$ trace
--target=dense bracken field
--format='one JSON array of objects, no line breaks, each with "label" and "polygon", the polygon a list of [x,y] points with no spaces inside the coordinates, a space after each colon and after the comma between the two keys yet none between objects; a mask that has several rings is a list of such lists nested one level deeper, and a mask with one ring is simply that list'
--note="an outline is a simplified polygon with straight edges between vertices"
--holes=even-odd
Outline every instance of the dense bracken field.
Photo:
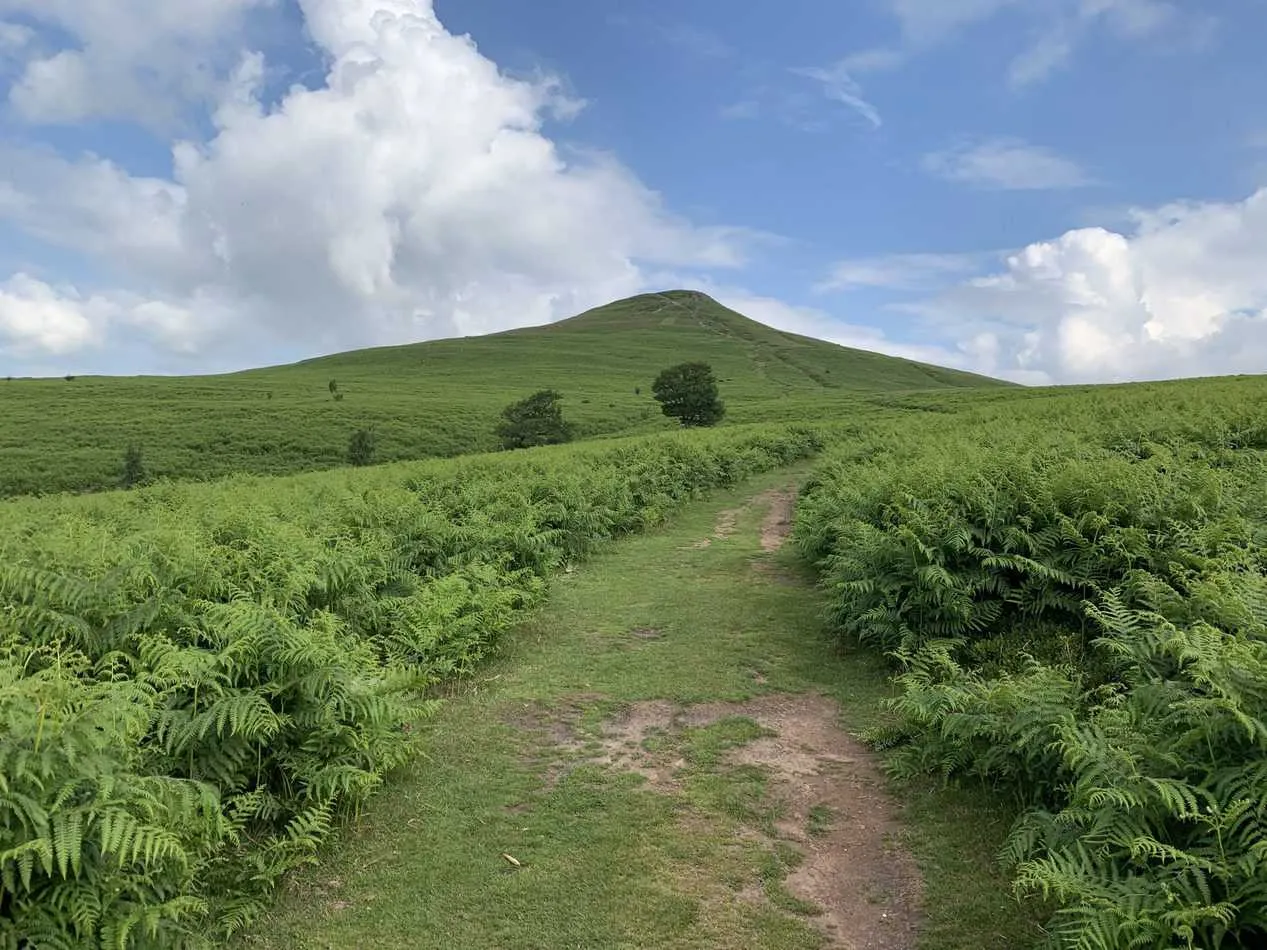
[{"label": "dense bracken field", "polygon": [[242,477],[211,484],[165,484],[137,492],[11,502],[0,513],[0,948],[180,948],[201,946],[242,927],[262,906],[282,873],[311,859],[324,836],[414,750],[414,726],[434,707],[427,688],[471,669],[526,607],[538,601],[551,574],[606,539],[656,523],[685,498],[817,452],[822,438],[811,429],[740,428],[430,464],[403,464],[274,480]]},{"label": "dense bracken field", "polygon": [[1041,895],[1057,909],[1048,929],[1056,948],[1258,947],[1267,939],[1267,380],[1240,378],[1082,389],[856,393],[845,403],[795,393],[764,403],[757,416],[831,419],[830,426],[748,426],[276,478],[237,476],[216,483],[162,482],[140,491],[9,500],[0,511],[0,948],[151,948],[212,946],[256,916],[285,872],[314,860],[321,842],[417,749],[418,726],[436,707],[436,685],[469,673],[544,593],[550,577],[608,539],[658,523],[687,498],[831,448],[803,490],[794,538],[818,569],[834,634],[887,654],[896,688],[883,725],[869,735],[897,773],[978,782],[1014,799],[1021,813],[1002,855],[1020,895]]},{"label": "dense bracken field", "polygon": [[1267,939],[1267,384],[1256,379],[1159,384],[1010,400],[863,429],[822,463],[801,503],[795,532],[802,550],[818,564],[838,636],[873,646],[891,655],[899,688],[888,725],[872,734],[898,771],[979,780],[1015,796],[1026,806],[1000,859],[1013,869],[1018,893],[1045,895],[1059,908],[1049,926],[1053,946],[1075,948],[1262,947]]}]

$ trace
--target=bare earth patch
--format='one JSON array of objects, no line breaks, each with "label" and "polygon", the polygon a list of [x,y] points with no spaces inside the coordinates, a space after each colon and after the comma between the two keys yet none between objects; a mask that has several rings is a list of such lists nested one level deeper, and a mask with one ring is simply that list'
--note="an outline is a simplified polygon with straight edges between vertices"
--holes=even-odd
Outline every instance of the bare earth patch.
[{"label": "bare earth patch", "polygon": [[[768,775],[770,795],[782,805],[782,816],[776,824],[777,840],[792,844],[805,858],[782,883],[793,896],[823,910],[811,920],[827,937],[827,946],[844,950],[905,950],[914,946],[919,925],[922,884],[913,858],[894,842],[899,831],[895,809],[870,751],[839,727],[836,702],[816,694],[773,694],[742,702],[682,706],[665,700],[630,704],[588,736],[557,722],[549,731],[559,750],[579,760],[642,775],[652,790],[669,795],[681,790],[680,773],[688,764],[668,738],[736,716],[747,717],[773,733],[728,751],[727,764],[758,766]],[[759,902],[765,898],[756,881],[739,892],[738,899]]]},{"label": "bare earth patch", "polygon": [[762,550],[766,552],[773,552],[780,549],[790,533],[796,498],[796,493],[788,489],[766,492],[756,500],[768,503],[769,509],[761,525],[760,538]]},{"label": "bare earth patch", "polygon": [[725,540],[735,533],[738,518],[745,508],[723,510],[718,514],[712,534],[708,537],[699,540],[693,543],[691,547],[697,549],[707,548],[715,541]]},{"label": "bare earth patch", "polygon": [[[837,705],[825,696],[807,695],[770,695],[746,703],[712,704],[688,710],[687,721],[711,721],[733,715],[747,716],[774,733],[733,751],[735,762],[766,767],[772,778],[774,792],[786,809],[777,826],[781,838],[795,843],[806,858],[789,876],[784,884],[793,895],[822,907],[824,913],[817,920],[833,946],[858,950],[904,950],[914,945],[918,931],[921,882],[914,859],[894,842],[900,827],[871,752],[837,725]],[[812,815],[831,816],[815,835]]]},{"label": "bare earth patch", "polygon": [[718,515],[711,535],[694,542],[691,547],[697,549],[707,548],[715,541],[724,540],[734,535],[739,517],[753,507],[766,508],[767,512],[760,529],[760,541],[762,550],[768,553],[776,551],[781,547],[790,531],[796,496],[795,490],[787,489],[773,489],[757,495],[739,508],[722,510]]}]

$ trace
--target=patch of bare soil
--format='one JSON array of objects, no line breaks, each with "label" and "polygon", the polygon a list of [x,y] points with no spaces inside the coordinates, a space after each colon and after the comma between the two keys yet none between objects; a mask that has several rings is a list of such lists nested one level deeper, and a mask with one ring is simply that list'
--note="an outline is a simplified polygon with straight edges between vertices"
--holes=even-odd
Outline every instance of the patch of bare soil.
[{"label": "patch of bare soil", "polygon": [[792,489],[773,489],[758,494],[740,507],[719,512],[711,535],[694,542],[691,547],[697,549],[707,548],[715,541],[724,540],[734,535],[739,516],[754,507],[768,509],[760,530],[760,541],[763,552],[775,552],[781,547],[790,531],[792,514],[795,506],[796,494]]},{"label": "patch of bare soil", "polygon": [[697,549],[707,548],[715,541],[725,540],[733,535],[736,529],[737,519],[747,506],[741,508],[724,510],[718,513],[712,534],[708,537],[699,540],[693,543],[691,547]]},{"label": "patch of bare soil", "polygon": [[816,921],[834,946],[851,950],[903,950],[915,946],[922,886],[915,860],[894,842],[899,830],[895,806],[884,790],[882,778],[870,751],[838,726],[836,703],[817,695],[771,695],[745,703],[701,705],[686,711],[687,723],[705,724],[728,716],[745,715],[775,733],[734,750],[733,761],[765,767],[771,777],[773,794],[782,801],[785,811],[777,826],[781,838],[795,843],[806,857],[784,882],[791,894],[822,907],[823,913]]},{"label": "patch of bare soil", "polygon": [[[670,740],[687,728],[706,726],[726,718],[744,715],[773,733],[730,751],[730,764],[758,766],[768,773],[771,793],[782,805],[783,815],[776,826],[779,839],[793,844],[805,858],[783,883],[790,893],[823,909],[813,921],[823,932],[830,947],[845,950],[905,950],[914,946],[920,918],[921,880],[913,858],[894,842],[899,830],[895,806],[884,790],[882,778],[870,751],[839,727],[837,704],[823,696],[810,694],[774,694],[743,702],[682,706],[666,701],[635,702],[601,725],[597,734],[584,737],[564,722],[548,727],[559,748],[589,762],[643,775],[651,789],[669,795],[680,789],[679,773],[687,764]],[[765,897],[755,883],[740,892],[740,899],[761,901]]]},{"label": "patch of bare soil", "polygon": [[796,498],[796,493],[788,489],[765,492],[758,500],[768,503],[769,507],[761,526],[760,538],[762,550],[766,552],[774,552],[781,548],[790,533]]}]

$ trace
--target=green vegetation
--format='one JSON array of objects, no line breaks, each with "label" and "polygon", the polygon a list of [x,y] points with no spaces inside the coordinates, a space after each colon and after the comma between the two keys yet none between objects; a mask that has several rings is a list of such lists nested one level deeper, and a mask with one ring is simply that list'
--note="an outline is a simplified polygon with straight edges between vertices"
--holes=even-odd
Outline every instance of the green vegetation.
[{"label": "green vegetation", "polygon": [[1261,946],[1267,939],[1267,591],[1267,496],[1267,420],[1262,379],[1119,388],[979,410],[948,420],[869,433],[825,465],[799,511],[798,536],[804,551],[820,565],[830,598],[830,619],[843,641],[879,647],[894,657],[900,694],[889,703],[893,720],[874,732],[899,773],[969,777],[1008,791],[1027,807],[1002,853],[1021,893],[1050,897],[1059,907],[1050,925],[1055,946],[1077,948]]},{"label": "green vegetation", "polygon": [[542,390],[505,408],[496,431],[503,449],[517,449],[564,443],[571,439],[571,426],[564,420],[560,406],[561,394],[552,390]]},{"label": "green vegetation", "polygon": [[664,415],[678,420],[682,426],[699,427],[716,425],[724,416],[724,405],[720,399],[717,383],[710,366],[703,362],[686,362],[663,370],[654,381],[652,389],[655,399],[660,403]]},{"label": "green vegetation", "polygon": [[659,523],[682,499],[803,457],[822,445],[810,430],[734,430],[703,439],[666,438],[452,463],[420,463],[274,480],[240,478],[213,485],[171,484],[129,493],[11,502],[0,509],[0,810],[0,881],[3,885],[0,946],[170,948],[204,946],[208,935],[235,931],[264,905],[279,875],[309,861],[337,819],[359,809],[387,772],[409,761],[417,743],[413,726],[435,709],[422,691],[438,682],[469,673],[525,608],[539,601],[548,577],[605,539]]},{"label": "green vegetation", "polygon": [[130,445],[125,451],[120,482],[122,488],[132,488],[142,483],[146,480],[147,475],[143,460],[141,448],[136,445]]},{"label": "green vegetation", "polygon": [[959,387],[1002,387],[997,381],[838,346],[774,330],[727,310],[705,296],[685,291],[646,295],[620,301],[557,324],[480,337],[356,351],[285,366],[217,376],[108,378],[80,376],[76,381],[15,379],[0,389],[0,496],[113,488],[118,484],[120,451],[131,443],[143,444],[152,478],[207,479],[236,473],[285,474],[344,465],[349,432],[362,428],[375,430],[379,462],[447,456],[497,449],[495,430],[504,406],[544,387],[564,393],[576,438],[669,431],[678,425],[662,416],[648,389],[658,371],[685,358],[708,361],[725,392],[729,424],[855,415],[867,393]]},{"label": "green vegetation", "polygon": [[356,466],[365,466],[373,463],[376,446],[376,442],[373,432],[367,429],[358,429],[350,436],[347,453],[347,460],[349,464]]},{"label": "green vegetation", "polygon": [[[763,554],[758,536],[768,508],[758,500],[771,488],[793,487],[798,474],[786,471],[762,477],[685,511],[668,526],[620,541],[557,582],[547,603],[502,642],[497,656],[452,692],[425,729],[420,756],[389,783],[321,856],[321,864],[295,874],[279,895],[278,905],[232,946],[245,950],[313,950],[357,945],[392,950],[552,950],[563,947],[692,950],[732,947],[809,950],[825,946],[816,926],[822,910],[790,892],[787,876],[813,844],[794,845],[769,827],[781,817],[772,775],[731,756],[770,734],[747,715],[720,714],[712,723],[677,728],[650,713],[682,704],[738,704],[825,693],[849,722],[870,723],[887,691],[880,663],[862,649],[836,650],[822,634],[821,601],[793,550]],[[1033,944],[1039,931],[1027,909],[1011,898],[993,857],[1008,830],[1007,809],[986,793],[943,788],[920,778],[900,787],[911,829],[900,842],[913,850],[926,874],[923,950],[1011,950]],[[846,809],[809,808],[815,842],[850,823]],[[642,756],[659,765],[654,779],[594,761],[615,755]],[[624,736],[640,712],[645,740],[613,743],[608,730],[614,722]],[[698,543],[735,512],[734,534],[704,547]]]},{"label": "green vegetation", "polygon": [[[924,882],[922,950],[1036,946],[1040,928],[1061,948],[1259,947],[1267,940],[1267,379],[1245,378],[1035,391],[802,339],[751,322],[694,293],[635,297],[547,328],[347,354],[280,368],[194,380],[15,381],[5,386],[0,482],[6,494],[125,486],[132,492],[7,500],[0,515],[0,947],[196,948],[244,931],[288,872],[296,887],[253,937],[266,945],[817,947],[821,906],[795,888],[801,863],[833,847],[858,819],[827,794],[788,808],[765,750],[780,737],[750,704],[764,697],[830,697],[883,757]],[[573,565],[613,539],[658,526],[685,501],[827,449],[800,492],[793,551],[769,555],[757,505],[695,507],[675,530],[642,534],[577,571]],[[730,704],[706,722],[668,720],[618,748],[603,745],[612,722],[646,705]],[[366,468],[378,460],[558,442],[574,435],[604,441]],[[355,467],[279,478],[240,474],[213,483],[163,480],[328,467]],[[868,759],[857,744],[831,761]],[[637,754],[656,768],[615,767]],[[793,488],[784,470],[763,485]]]}]

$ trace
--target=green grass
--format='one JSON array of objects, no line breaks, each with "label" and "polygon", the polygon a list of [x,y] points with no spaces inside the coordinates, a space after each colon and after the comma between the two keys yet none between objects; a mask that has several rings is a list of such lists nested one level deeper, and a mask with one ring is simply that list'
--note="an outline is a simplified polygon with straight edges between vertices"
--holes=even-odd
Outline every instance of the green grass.
[{"label": "green grass", "polygon": [[[497,659],[450,693],[441,714],[428,723],[424,757],[395,777],[316,866],[294,877],[277,906],[238,946],[274,950],[352,947],[479,950],[760,947],[781,950],[822,947],[813,908],[786,888],[785,877],[801,858],[795,848],[768,836],[779,811],[760,767],[733,764],[725,752],[758,739],[766,732],[750,718],[736,715],[674,734],[650,732],[644,746],[678,765],[669,788],[653,787],[638,775],[593,762],[599,724],[639,701],[742,701],[764,693],[818,691],[839,699],[849,729],[875,724],[887,677],[872,655],[834,652],[821,632],[820,599],[791,551],[762,555],[757,539],[762,510],[744,503],[761,490],[791,481],[787,472],[690,508],[672,526],[621,542],[557,581],[549,603],[505,640]],[[1035,919],[1013,900],[993,858],[1011,821],[1007,807],[983,794],[926,786],[894,787],[904,806],[904,843],[913,850],[926,878],[924,950],[1025,947],[1036,942]],[[693,544],[711,534],[719,511],[738,509],[735,534],[701,548]],[[817,810],[809,818],[823,833],[847,819]],[[735,898],[752,887],[766,896],[761,902]],[[753,571],[757,559],[773,561],[767,574]]]},{"label": "green grass", "polygon": [[[140,444],[150,476],[203,479],[232,473],[281,474],[344,465],[350,433],[361,427],[374,428],[379,461],[462,454],[494,448],[493,429],[502,407],[541,388],[555,388],[564,394],[564,413],[583,437],[674,428],[650,395],[651,384],[660,369],[688,358],[712,364],[728,409],[727,424],[820,417],[828,405],[844,416],[867,410],[860,393],[998,386],[998,381],[782,333],[743,317],[698,294],[675,292],[623,300],[556,324],[487,336],[354,351],[286,366],[200,377],[78,377],[74,379],[11,379],[0,383],[0,496],[42,492],[92,490],[117,486],[127,445]],[[328,388],[331,379],[337,383],[338,401]]]}]

